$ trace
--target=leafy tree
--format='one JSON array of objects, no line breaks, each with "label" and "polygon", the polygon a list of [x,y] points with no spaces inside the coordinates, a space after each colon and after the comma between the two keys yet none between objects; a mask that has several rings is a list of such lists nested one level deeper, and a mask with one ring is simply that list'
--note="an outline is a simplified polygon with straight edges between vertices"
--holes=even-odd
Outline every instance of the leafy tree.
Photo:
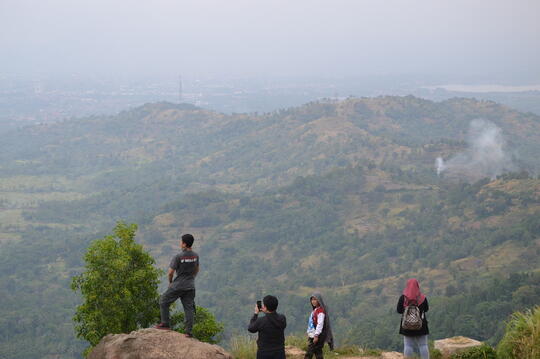
[{"label": "leafy tree", "polygon": [[73,278],[71,286],[74,291],[80,291],[85,301],[77,309],[74,318],[77,337],[87,340],[93,347],[106,335],[112,333],[126,333],[147,326],[156,321],[159,316],[158,299],[159,295],[157,290],[161,271],[153,267],[154,260],[134,239],[137,225],[118,222],[113,231],[113,235],[109,235],[94,241],[87,250],[84,258],[86,265],[83,273]]},{"label": "leafy tree", "polygon": [[[196,308],[196,312],[194,321],[193,332],[194,337],[201,341],[214,344],[219,342],[224,328],[223,324],[217,321],[213,314],[208,310],[202,307],[198,306]],[[184,312],[176,312],[171,317],[171,324],[173,329],[179,332],[183,333],[185,329],[184,326]]]}]

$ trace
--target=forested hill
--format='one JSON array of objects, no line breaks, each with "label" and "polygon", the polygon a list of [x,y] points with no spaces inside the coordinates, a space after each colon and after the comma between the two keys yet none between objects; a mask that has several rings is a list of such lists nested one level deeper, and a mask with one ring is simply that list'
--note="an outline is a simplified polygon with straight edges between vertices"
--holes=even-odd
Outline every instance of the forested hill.
[{"label": "forested hill", "polygon": [[186,105],[177,105],[166,103],[150,104],[110,117],[96,117],[70,120],[58,124],[27,127],[2,136],[0,144],[1,174],[92,176],[103,171],[140,170],[148,165],[161,166],[168,171],[172,170],[200,181],[204,178],[213,185],[244,184],[258,184],[265,188],[270,184],[288,183],[298,174],[322,173],[328,169],[361,159],[379,162],[398,156],[408,161],[417,160],[417,154],[421,148],[440,155],[446,155],[466,140],[470,122],[475,119],[488,120],[500,127],[512,146],[516,156],[528,164],[537,165],[535,155],[540,149],[540,117],[530,114],[523,114],[492,102],[457,99],[437,103],[408,96],[354,99],[338,102],[317,102],[268,114],[245,114],[225,115]]},{"label": "forested hill", "polygon": [[[81,257],[90,241],[110,231],[116,220],[136,221],[141,227],[137,237],[165,269],[177,246],[179,232],[194,232],[203,267],[198,282],[198,301],[225,322],[228,334],[242,332],[254,301],[270,291],[283,299],[279,308],[287,314],[290,332],[303,330],[310,292],[318,288],[328,295],[333,308],[336,332],[340,341],[394,349],[399,343],[393,309],[405,278],[417,276],[432,302],[430,323],[434,337],[465,335],[493,342],[499,339],[504,319],[512,311],[534,305],[540,297],[540,181],[522,170],[540,169],[540,116],[523,114],[491,102],[457,99],[436,103],[412,97],[383,97],[316,102],[268,114],[220,114],[188,105],[150,104],[114,116],[75,119],[51,125],[24,128],[0,137],[1,178],[0,211],[0,357],[29,358],[48,356],[77,357],[83,345],[72,337],[71,316],[78,300],[69,289],[70,277],[81,271]],[[471,120],[485,120],[487,132],[480,133],[480,144],[471,135]],[[447,168],[438,177],[434,165],[438,156],[447,161]],[[453,171],[452,164],[472,159],[467,171]],[[481,172],[496,169],[501,160],[514,173]]]}]

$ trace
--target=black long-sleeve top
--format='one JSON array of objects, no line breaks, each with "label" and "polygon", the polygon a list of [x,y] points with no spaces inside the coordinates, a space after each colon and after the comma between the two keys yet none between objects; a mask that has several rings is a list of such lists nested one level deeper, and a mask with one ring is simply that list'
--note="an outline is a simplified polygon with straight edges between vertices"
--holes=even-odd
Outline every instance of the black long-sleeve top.
[{"label": "black long-sleeve top", "polygon": [[[400,328],[399,333],[406,336],[416,336],[425,335],[429,334],[428,322],[426,318],[425,312],[429,311],[429,306],[427,296],[424,301],[418,307],[421,312],[423,320],[422,321],[422,328],[418,330],[413,330],[403,329],[400,321]],[[397,312],[402,315],[404,311],[404,302],[405,296],[401,295],[398,301],[397,306]]]},{"label": "black long-sleeve top", "polygon": [[258,332],[258,336],[257,343],[259,352],[271,352],[280,350],[284,350],[285,342],[284,330],[286,327],[286,318],[284,315],[274,312],[270,313],[266,313],[265,316],[259,318],[257,314],[254,314],[251,319],[247,330],[252,333]]}]

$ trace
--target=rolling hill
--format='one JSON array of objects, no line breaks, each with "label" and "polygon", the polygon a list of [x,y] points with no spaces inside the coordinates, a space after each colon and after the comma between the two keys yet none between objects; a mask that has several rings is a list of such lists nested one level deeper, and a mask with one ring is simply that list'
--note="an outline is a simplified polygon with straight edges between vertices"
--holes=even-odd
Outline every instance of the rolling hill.
[{"label": "rolling hill", "polygon": [[[107,233],[118,219],[140,223],[139,238],[164,269],[176,247],[179,232],[194,232],[204,265],[198,283],[198,301],[226,323],[227,334],[242,333],[253,302],[269,291],[279,296],[293,332],[303,331],[309,293],[317,288],[329,296],[340,341],[394,349],[399,344],[393,307],[405,279],[415,275],[432,301],[431,326],[433,336],[467,335],[495,343],[500,337],[502,321],[514,310],[530,306],[530,298],[540,299],[540,181],[520,169],[534,173],[540,166],[540,116],[521,113],[492,102],[461,99],[433,102],[409,96],[320,101],[271,113],[224,115],[192,106],[164,103],[150,104],[112,116],[75,119],[51,125],[34,126],[0,135],[1,183],[0,273],[1,331],[0,354],[12,358],[49,357],[76,357],[82,345],[73,338],[70,315],[79,299],[69,290],[69,278],[81,270],[81,256],[90,241]],[[449,173],[437,176],[434,166],[437,157],[449,158],[471,150],[470,123],[479,118],[499,127],[516,172],[500,175],[478,172],[479,181]]]}]

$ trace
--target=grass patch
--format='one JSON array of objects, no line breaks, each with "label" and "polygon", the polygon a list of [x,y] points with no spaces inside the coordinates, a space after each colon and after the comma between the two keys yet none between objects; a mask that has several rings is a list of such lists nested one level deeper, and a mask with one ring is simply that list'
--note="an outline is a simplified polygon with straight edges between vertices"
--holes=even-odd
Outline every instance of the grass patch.
[{"label": "grass patch", "polygon": [[540,306],[536,306],[534,309],[523,312],[517,312],[513,314],[507,324],[505,334],[503,338],[500,342],[497,348],[497,356],[501,358],[516,359],[535,359],[540,358]]},{"label": "grass patch", "polygon": [[[351,356],[351,355],[363,357],[361,356],[381,356],[382,352],[382,351],[378,349],[374,349],[364,348],[354,345],[350,345],[352,346],[348,346],[337,348],[332,352],[340,356]],[[324,353],[326,353],[330,352],[328,349],[328,351]]]},{"label": "grass patch", "polygon": [[288,346],[293,346],[303,350],[307,350],[307,337],[305,337],[297,335],[290,335],[285,338],[285,345]]},{"label": "grass patch", "polygon": [[252,359],[256,358],[257,347],[256,340],[252,337],[247,335],[238,336],[234,337],[230,340],[230,351],[235,359]]}]

